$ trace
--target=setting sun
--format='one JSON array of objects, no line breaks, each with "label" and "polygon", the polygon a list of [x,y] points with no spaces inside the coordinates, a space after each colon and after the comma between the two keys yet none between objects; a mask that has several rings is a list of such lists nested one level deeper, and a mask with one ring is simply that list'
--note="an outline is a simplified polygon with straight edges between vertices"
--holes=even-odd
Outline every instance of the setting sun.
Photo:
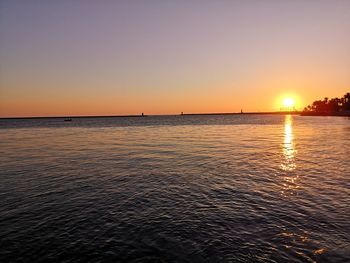
[{"label": "setting sun", "polygon": [[275,108],[280,110],[281,111],[296,111],[300,110],[303,106],[303,101],[300,96],[299,96],[294,92],[284,92],[275,98]]},{"label": "setting sun", "polygon": [[294,107],[295,105],[295,100],[292,98],[284,98],[282,103],[284,107],[289,108]]}]

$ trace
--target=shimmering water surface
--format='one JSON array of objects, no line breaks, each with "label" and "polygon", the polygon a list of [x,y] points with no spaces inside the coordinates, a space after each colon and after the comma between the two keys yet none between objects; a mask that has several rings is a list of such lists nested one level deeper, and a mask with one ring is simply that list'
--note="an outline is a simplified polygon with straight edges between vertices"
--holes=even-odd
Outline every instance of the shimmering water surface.
[{"label": "shimmering water surface", "polygon": [[314,117],[263,115],[236,115],[232,116],[165,116],[137,118],[80,118],[66,123],[62,119],[0,120],[0,262],[132,262],[350,262],[350,119],[338,117]]}]

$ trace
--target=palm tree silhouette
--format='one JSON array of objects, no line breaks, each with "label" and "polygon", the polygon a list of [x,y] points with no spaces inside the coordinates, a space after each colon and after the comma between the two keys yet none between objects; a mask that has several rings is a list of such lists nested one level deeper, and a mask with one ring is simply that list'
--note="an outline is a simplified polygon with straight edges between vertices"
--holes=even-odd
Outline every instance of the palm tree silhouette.
[{"label": "palm tree silhouette", "polygon": [[310,105],[304,108],[304,113],[312,113],[326,115],[336,115],[340,113],[343,115],[345,114],[345,115],[349,114],[350,110],[350,93],[348,92],[341,98],[334,98],[330,99],[326,97],[322,100],[317,100],[315,101]]}]

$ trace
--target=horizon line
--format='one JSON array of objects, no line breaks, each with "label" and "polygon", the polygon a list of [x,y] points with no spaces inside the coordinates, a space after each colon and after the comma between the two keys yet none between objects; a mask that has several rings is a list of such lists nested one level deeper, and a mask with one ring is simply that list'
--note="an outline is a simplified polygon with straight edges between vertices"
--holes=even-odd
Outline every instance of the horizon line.
[{"label": "horizon line", "polygon": [[184,116],[207,115],[255,115],[253,114],[260,115],[267,114],[282,115],[290,114],[295,115],[299,114],[302,112],[297,110],[295,111],[275,111],[241,112],[218,112],[196,113],[190,113],[170,114],[146,114],[142,113],[140,114],[118,115],[70,115],[48,116],[27,116],[5,117],[0,117],[0,119],[36,119],[55,118],[59,119],[60,118],[116,118],[137,117],[160,116]]}]

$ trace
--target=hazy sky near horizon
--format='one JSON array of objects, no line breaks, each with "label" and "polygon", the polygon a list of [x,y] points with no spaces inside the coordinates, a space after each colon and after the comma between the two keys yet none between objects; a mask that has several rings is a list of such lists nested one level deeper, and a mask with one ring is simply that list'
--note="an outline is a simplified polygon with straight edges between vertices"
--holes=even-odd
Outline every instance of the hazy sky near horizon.
[{"label": "hazy sky near horizon", "polygon": [[184,112],[225,112],[277,110],[282,96],[292,96],[296,98],[298,108],[305,106],[314,100],[325,97],[339,97],[350,90],[350,0],[288,0],[184,1],[157,0],[141,1],[31,1],[1,0],[0,5],[0,116],[104,115],[135,114],[142,112],[149,114],[168,114]]}]

